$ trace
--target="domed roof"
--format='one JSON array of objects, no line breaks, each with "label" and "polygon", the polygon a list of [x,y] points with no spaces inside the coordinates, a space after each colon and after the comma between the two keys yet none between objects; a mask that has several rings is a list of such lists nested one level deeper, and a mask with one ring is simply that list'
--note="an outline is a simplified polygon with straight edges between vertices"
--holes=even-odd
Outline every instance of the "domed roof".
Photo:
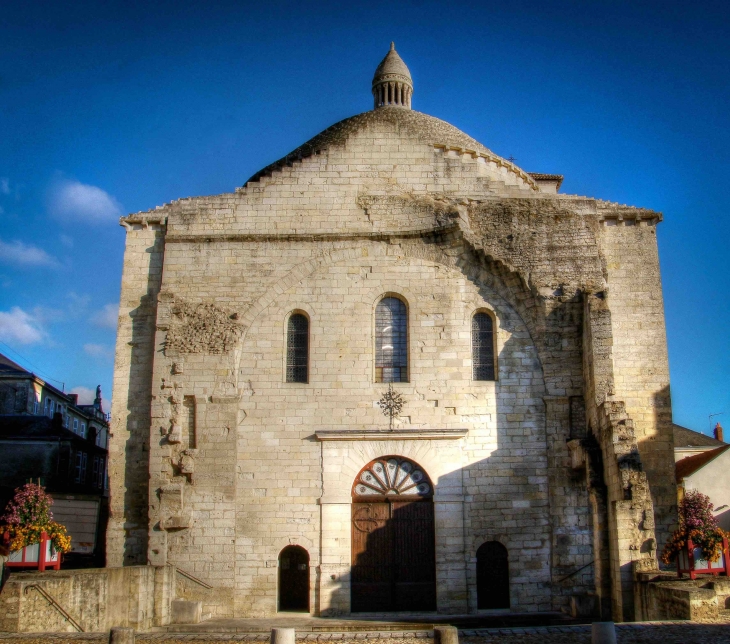
[{"label": "domed roof", "polygon": [[358,131],[368,126],[380,123],[388,123],[408,131],[427,144],[471,150],[495,158],[499,158],[487,148],[471,137],[443,120],[412,110],[407,110],[397,107],[381,107],[372,111],[362,113],[338,122],[303,144],[284,157],[262,169],[251,177],[248,182],[257,181],[262,177],[302,159],[319,153],[331,147],[344,145],[345,141]]},{"label": "domed roof", "polygon": [[391,42],[390,49],[376,69],[372,82],[373,87],[387,76],[389,78],[393,75],[397,75],[402,77],[412,84],[412,79],[408,68],[395,49],[394,42]]}]

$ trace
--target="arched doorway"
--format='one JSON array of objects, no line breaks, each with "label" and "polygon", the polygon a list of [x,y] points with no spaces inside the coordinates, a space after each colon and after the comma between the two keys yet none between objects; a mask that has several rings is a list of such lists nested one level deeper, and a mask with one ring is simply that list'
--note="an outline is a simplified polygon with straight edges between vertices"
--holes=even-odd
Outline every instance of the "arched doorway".
[{"label": "arched doorway", "polygon": [[482,544],[477,551],[477,609],[501,609],[510,607],[509,569],[508,560],[508,552],[505,546],[497,541],[489,541]]},{"label": "arched doorway", "polygon": [[294,611],[309,612],[309,556],[306,550],[299,546],[291,545],[284,548],[279,554],[279,611]]},{"label": "arched doorway", "polygon": [[352,490],[352,556],[351,611],[356,612],[425,611],[436,610],[433,485],[424,470],[414,462],[399,456],[386,456],[374,460],[362,469],[355,480]]}]

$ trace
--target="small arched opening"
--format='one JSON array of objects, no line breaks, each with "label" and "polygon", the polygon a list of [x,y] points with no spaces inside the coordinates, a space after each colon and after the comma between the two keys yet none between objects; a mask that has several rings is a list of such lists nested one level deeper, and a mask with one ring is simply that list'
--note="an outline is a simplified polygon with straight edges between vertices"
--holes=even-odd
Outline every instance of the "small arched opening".
[{"label": "small arched opening", "polygon": [[502,609],[510,607],[509,570],[508,559],[508,552],[505,546],[497,541],[489,541],[482,544],[477,551],[477,609]]},{"label": "small arched opening", "polygon": [[279,582],[278,611],[284,611],[309,612],[309,554],[302,546],[291,545],[284,548],[279,555]]}]

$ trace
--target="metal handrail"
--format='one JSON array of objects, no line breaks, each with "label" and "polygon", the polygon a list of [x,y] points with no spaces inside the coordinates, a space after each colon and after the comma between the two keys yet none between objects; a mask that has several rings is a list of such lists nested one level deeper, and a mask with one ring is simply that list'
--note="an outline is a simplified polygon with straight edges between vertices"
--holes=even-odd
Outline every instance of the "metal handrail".
[{"label": "metal handrail", "polygon": [[176,571],[183,576],[207,589],[213,589],[214,587],[194,576],[190,573],[186,571],[179,568],[175,567]]},{"label": "metal handrail", "polygon": [[588,563],[558,580],[557,584],[558,583],[560,583],[572,577],[595,563],[595,560],[592,560],[592,561]]},{"label": "metal handrail", "polygon": [[85,632],[81,626],[51,595],[40,586],[36,584],[31,584],[24,587],[24,594],[27,594],[30,589],[35,589],[69,622],[76,628],[78,632]]}]

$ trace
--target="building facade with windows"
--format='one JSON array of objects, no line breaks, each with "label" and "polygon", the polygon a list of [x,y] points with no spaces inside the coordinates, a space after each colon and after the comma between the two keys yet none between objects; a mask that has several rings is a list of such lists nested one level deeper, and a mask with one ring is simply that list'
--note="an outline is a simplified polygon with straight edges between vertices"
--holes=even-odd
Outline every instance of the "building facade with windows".
[{"label": "building facade with windows", "polygon": [[109,490],[108,477],[108,455],[109,427],[106,414],[103,410],[100,388],[92,405],[79,405],[77,395],[64,393],[0,353],[0,512],[12,497],[15,489],[29,482],[40,482],[54,499],[53,511],[55,519],[66,526],[72,539],[71,560],[76,559],[78,564],[103,565]]},{"label": "building facade with windows", "polygon": [[109,565],[174,565],[215,587],[185,586],[180,592],[217,616],[254,617],[294,609],[321,615],[425,611],[453,614],[489,610],[544,611],[587,605],[604,618],[632,619],[634,569],[655,569],[656,553],[677,520],[667,356],[656,240],[657,212],[558,192],[562,176],[525,171],[446,122],[412,110],[413,83],[408,69],[392,46],[372,78],[373,110],[340,121],[259,172],[231,194],[184,199],[121,219],[127,233],[114,378],[111,455],[111,513],[107,541]]}]

